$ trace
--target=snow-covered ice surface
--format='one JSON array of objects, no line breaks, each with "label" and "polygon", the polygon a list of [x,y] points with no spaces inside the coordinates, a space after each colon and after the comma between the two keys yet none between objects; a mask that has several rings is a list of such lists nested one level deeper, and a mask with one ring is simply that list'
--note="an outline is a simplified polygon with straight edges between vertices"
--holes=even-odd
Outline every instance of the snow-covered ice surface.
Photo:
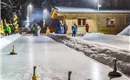
[{"label": "snow-covered ice surface", "polygon": [[5,36],[1,38],[0,39],[0,50],[6,46],[20,37],[22,36],[19,34],[12,34],[14,35]]},{"label": "snow-covered ice surface", "polygon": [[83,39],[90,41],[98,42],[99,43],[103,43],[105,46],[105,44],[111,46],[124,49],[127,50],[129,50],[130,52],[130,36],[118,35],[110,35],[106,34],[94,33],[86,33],[83,37]]},{"label": "snow-covered ice surface", "polygon": [[130,36],[130,25],[127,27],[122,31],[117,35],[123,35]]},{"label": "snow-covered ice surface", "polygon": [[69,36],[65,35],[49,35],[50,37],[59,42],[61,42],[65,44],[70,47],[82,52],[84,52],[84,54],[100,62],[110,66],[112,67],[113,65],[113,60],[116,59],[118,60],[117,65],[120,71],[121,71],[127,75],[129,75],[130,77],[130,63],[129,65],[130,57],[130,52],[127,50],[122,49],[109,46],[108,45],[100,44],[94,42],[88,41],[78,38],[73,38]]},{"label": "snow-covered ice surface", "polygon": [[[37,66],[36,73],[39,78],[39,80],[67,80],[68,72],[68,71],[72,71],[72,73],[71,80],[89,80],[87,79],[96,80],[109,80],[108,73],[110,71],[112,71],[112,69],[86,56],[80,52],[78,52],[64,45],[57,42],[46,36],[41,36],[37,37],[33,36],[24,36],[19,39],[18,39],[4,48],[2,50],[2,80],[31,80],[33,70],[32,70],[34,65],[36,65]],[[15,51],[19,54],[17,55],[9,55],[10,51],[12,51],[12,45],[15,45]],[[114,80],[129,80],[129,78],[124,75],[122,76],[123,77],[111,79]]]}]

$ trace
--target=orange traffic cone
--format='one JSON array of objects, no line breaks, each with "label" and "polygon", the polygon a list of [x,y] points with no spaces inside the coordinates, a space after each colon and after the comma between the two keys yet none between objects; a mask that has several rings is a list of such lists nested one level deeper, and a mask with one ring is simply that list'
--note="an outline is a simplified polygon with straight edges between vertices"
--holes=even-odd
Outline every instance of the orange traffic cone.
[{"label": "orange traffic cone", "polygon": [[34,66],[33,71],[33,73],[32,80],[38,80],[38,78],[35,73],[36,67],[37,66]]},{"label": "orange traffic cone", "polygon": [[9,54],[13,55],[16,55],[17,54],[14,49],[14,45],[13,44],[13,49],[11,53]]}]

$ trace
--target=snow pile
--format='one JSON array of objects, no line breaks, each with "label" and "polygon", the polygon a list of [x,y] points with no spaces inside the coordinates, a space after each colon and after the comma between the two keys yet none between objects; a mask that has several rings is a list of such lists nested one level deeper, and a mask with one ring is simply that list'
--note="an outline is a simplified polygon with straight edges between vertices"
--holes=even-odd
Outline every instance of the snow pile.
[{"label": "snow pile", "polygon": [[130,25],[123,30],[123,31],[118,34],[119,35],[123,35],[130,36]]},{"label": "snow pile", "polygon": [[4,36],[0,34],[0,38],[2,38]]},{"label": "snow pile", "polygon": [[85,39],[90,39],[97,38],[95,39],[100,38],[101,38],[105,35],[104,34],[98,33],[87,33],[82,37]]},{"label": "snow pile", "polygon": [[116,35],[100,34],[101,33],[86,33],[83,37],[83,39],[91,41],[97,42],[101,44],[103,43],[103,44],[116,47],[116,48],[120,48],[123,49],[130,50],[129,46],[130,40],[130,36]]},{"label": "snow pile", "polygon": [[0,38],[0,50],[6,46],[14,41],[20,37],[22,36],[19,34],[13,34],[13,35],[2,37],[4,38]]},{"label": "snow pile", "polygon": [[104,45],[98,44],[84,40],[77,38],[73,38],[66,35],[47,35],[57,41],[62,43],[72,48],[73,48],[78,51],[84,52],[84,54],[102,63],[110,66],[113,67],[113,63],[114,59],[117,59],[118,60],[117,65],[120,71],[121,71],[125,74],[130,76],[130,63],[129,65],[130,57],[130,52],[126,50],[116,48]]},{"label": "snow pile", "polygon": [[124,42],[129,42],[129,40],[128,40],[130,37],[121,35],[111,35],[107,34],[95,33],[86,33],[83,37],[83,39],[87,39],[85,40],[91,39],[89,40],[94,39],[105,39],[109,40],[107,39],[112,40],[116,40]]}]

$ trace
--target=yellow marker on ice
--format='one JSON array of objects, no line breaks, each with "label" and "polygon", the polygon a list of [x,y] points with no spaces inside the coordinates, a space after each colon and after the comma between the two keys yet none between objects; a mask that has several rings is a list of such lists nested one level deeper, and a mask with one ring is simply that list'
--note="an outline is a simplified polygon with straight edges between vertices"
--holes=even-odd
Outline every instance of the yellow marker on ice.
[{"label": "yellow marker on ice", "polygon": [[35,73],[36,67],[37,66],[34,66],[33,71],[33,73],[32,80],[38,80],[38,78]]}]

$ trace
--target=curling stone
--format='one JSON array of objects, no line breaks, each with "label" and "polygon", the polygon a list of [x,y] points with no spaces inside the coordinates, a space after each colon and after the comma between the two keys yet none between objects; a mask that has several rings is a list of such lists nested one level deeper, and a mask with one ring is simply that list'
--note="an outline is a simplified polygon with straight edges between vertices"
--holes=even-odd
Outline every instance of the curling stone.
[{"label": "curling stone", "polygon": [[36,66],[34,66],[33,69],[33,73],[32,80],[38,80],[38,76],[37,78],[35,71],[36,71]]},{"label": "curling stone", "polygon": [[117,61],[115,58],[114,62],[114,66],[113,71],[109,72],[109,74],[108,75],[112,77],[121,77],[123,75],[119,72],[117,72],[117,63],[116,65]]},{"label": "curling stone", "polygon": [[13,44],[13,49],[11,53],[9,54],[12,55],[16,55],[17,54],[14,49],[14,45]]}]

